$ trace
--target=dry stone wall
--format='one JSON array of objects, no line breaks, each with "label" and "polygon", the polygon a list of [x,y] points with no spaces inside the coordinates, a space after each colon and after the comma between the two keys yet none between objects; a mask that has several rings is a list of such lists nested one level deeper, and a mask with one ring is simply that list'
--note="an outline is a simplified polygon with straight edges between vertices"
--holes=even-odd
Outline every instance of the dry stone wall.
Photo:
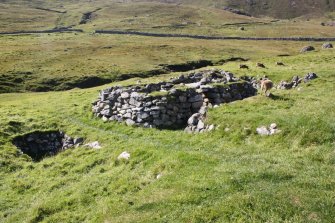
[{"label": "dry stone wall", "polygon": [[124,122],[128,125],[136,125],[148,127],[170,128],[180,126],[186,126],[190,117],[199,112],[203,116],[208,107],[243,99],[255,95],[257,91],[249,81],[241,80],[237,78],[231,73],[220,70],[213,69],[204,71],[194,72],[174,78],[167,82],[162,82],[153,84],[122,87],[118,86],[109,88],[101,91],[97,100],[93,104],[92,111],[96,116],[101,118],[105,121],[115,121]]}]

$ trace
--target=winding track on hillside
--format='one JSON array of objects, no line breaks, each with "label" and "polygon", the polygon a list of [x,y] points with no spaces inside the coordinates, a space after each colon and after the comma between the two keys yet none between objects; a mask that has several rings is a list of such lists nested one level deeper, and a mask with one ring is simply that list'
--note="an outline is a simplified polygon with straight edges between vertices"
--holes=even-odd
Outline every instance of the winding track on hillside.
[{"label": "winding track on hillside", "polygon": [[[212,40],[233,40],[256,41],[311,41],[315,42],[330,41],[335,41],[335,37],[252,37],[230,36],[218,36],[196,35],[184,34],[162,33],[154,33],[148,32],[132,31],[110,30],[96,30],[95,33],[98,34],[122,35],[126,35],[143,36],[152,37],[175,38],[189,38],[193,39]],[[75,29],[61,28],[59,29],[55,29],[35,31],[24,31],[4,32],[0,32],[0,35],[18,35],[35,34],[52,33],[75,32],[85,32],[80,29]]]}]

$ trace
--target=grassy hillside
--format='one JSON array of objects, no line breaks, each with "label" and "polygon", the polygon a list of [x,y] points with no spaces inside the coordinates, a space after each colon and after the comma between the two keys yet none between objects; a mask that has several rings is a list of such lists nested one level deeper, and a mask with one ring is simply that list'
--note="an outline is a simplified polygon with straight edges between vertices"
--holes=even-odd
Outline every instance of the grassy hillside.
[{"label": "grassy hillside", "polygon": [[[8,94],[2,94],[0,98],[0,156],[1,160],[0,173],[0,216],[3,222],[276,222],[333,222],[335,218],[334,211],[335,181],[334,169],[335,109],[333,102],[335,78],[334,71],[334,50],[328,50],[281,58],[274,56],[266,56],[261,60],[269,68],[261,70],[253,66],[259,59],[246,62],[252,67],[250,71],[239,71],[237,62],[229,63],[221,67],[238,75],[267,75],[276,82],[312,71],[316,72],[320,78],[296,89],[285,91],[273,90],[276,100],[258,96],[210,110],[207,122],[215,124],[219,128],[211,133],[192,135],[177,131],[135,128],[115,123],[104,123],[90,114],[90,102],[96,98],[98,90],[108,86],[63,92]],[[98,140],[104,147],[98,151],[79,147],[35,163],[24,155],[20,155],[10,141],[15,135],[37,130],[60,129],[73,136],[84,136],[87,142]],[[276,122],[283,133],[269,137],[261,137],[255,133],[255,127]],[[117,162],[116,158],[123,150],[131,153],[130,162]],[[144,80],[152,82],[166,79],[177,74],[170,74]],[[287,65],[281,68],[274,65],[279,59]],[[115,85],[135,83],[137,79],[132,79]],[[156,179],[157,174],[162,174],[161,179]]]},{"label": "grassy hillside", "polygon": [[[0,3],[0,32],[28,30],[40,30],[64,27],[80,28],[91,32],[98,29],[124,29],[148,31],[192,34],[213,35],[236,36],[295,36],[299,35],[316,36],[327,36],[333,32],[333,28],[321,26],[319,23],[331,20],[333,16],[326,18],[324,13],[315,13],[319,16],[309,16],[303,17],[295,21],[287,20],[277,21],[270,18],[256,18],[239,15],[223,10],[222,7],[211,7],[203,1],[183,4],[179,5],[156,1],[148,2],[142,1],[121,3],[117,1],[98,0],[93,3],[88,1],[45,1],[41,2],[34,0],[32,1],[12,1]],[[280,9],[280,13],[289,12],[290,5],[287,10],[277,3],[273,3],[273,9]],[[80,24],[84,14],[92,11],[90,18],[85,23]],[[241,26],[247,27],[245,32],[239,30]],[[331,5],[326,9],[334,10]],[[257,12],[257,8],[249,10]],[[275,12],[268,12],[275,15]],[[319,11],[316,6],[315,11]],[[307,17],[310,21],[305,21]],[[294,8],[294,12],[298,11]]]},{"label": "grassy hillside", "polygon": [[[84,30],[82,32],[5,35],[0,36],[0,223],[71,222],[193,222],[298,222],[335,222],[335,152],[334,148],[335,140],[335,56],[334,49],[321,49],[322,42],[258,41],[206,40],[182,38],[163,38],[139,36],[94,34],[94,30],[128,30],[161,33],[224,36],[259,37],[289,37],[293,36],[334,37],[334,27],[320,25],[335,19],[334,6],[334,1],[275,1],[163,0],[159,1],[79,0],[1,0],[0,5],[0,32],[39,31],[64,27]],[[200,60],[212,61],[215,67],[232,72],[237,76],[254,76],[258,78],[266,75],[277,84],[282,80],[291,80],[294,75],[302,76],[309,72],[317,73],[319,78],[291,90],[272,90],[274,97],[268,98],[261,95],[210,109],[205,123],[217,126],[215,131],[202,134],[188,134],[181,130],[161,130],[127,126],[123,123],[104,122],[91,114],[91,102],[97,98],[99,91],[110,86],[159,82],[181,74],[164,70],[164,65],[183,64]],[[85,137],[85,143],[99,141],[102,149],[91,149],[81,146],[35,162],[27,155],[21,153],[11,142],[14,137],[36,131],[61,130],[73,137]],[[256,133],[256,127],[277,123],[281,133],[263,137]],[[227,6],[238,8],[259,17],[241,16],[222,9]],[[239,69],[240,61],[229,62],[229,58],[243,58],[250,69]],[[118,161],[117,157],[124,150],[131,154],[130,161]],[[317,50],[300,54],[300,48],[311,44]],[[266,68],[255,67],[257,62],[265,63]],[[300,18],[276,20],[272,17],[289,18],[296,16]],[[286,66],[276,66],[277,61],[283,62]]]},{"label": "grassy hillside", "polygon": [[280,0],[281,1],[275,0],[254,0],[250,1],[240,0],[228,0],[228,6],[240,8],[254,16],[265,16],[263,15],[279,18],[292,18],[306,15],[311,14],[317,15],[321,15],[325,12],[334,11],[335,9],[335,1],[331,0]]},{"label": "grassy hillside", "polygon": [[[187,39],[134,37],[81,34],[44,34],[40,35],[2,36],[0,43],[1,48],[0,57],[2,63],[0,67],[0,92],[64,90],[79,86],[97,85],[115,80],[127,78],[134,76],[148,76],[156,74],[148,71],[163,69],[159,64],[175,64],[204,59],[213,61],[213,62],[234,57],[252,58],[256,59],[262,57],[289,54],[293,55],[298,54],[300,49],[308,43],[300,42],[289,42],[267,41],[263,42],[245,41],[219,41],[191,40]],[[321,51],[321,43],[312,43],[317,49]]]},{"label": "grassy hillside", "polygon": [[239,9],[252,15],[258,17],[263,16],[267,16],[284,19],[297,17],[308,14],[322,15],[324,12],[335,11],[335,2],[332,0],[279,0],[252,0],[248,1],[244,0],[206,0],[208,1],[196,0],[151,0],[151,2],[158,2],[190,5],[206,7],[222,8],[229,7]]},{"label": "grassy hillside", "polygon": [[[46,91],[71,89],[75,87],[88,87],[136,76],[150,76],[164,72],[158,64],[180,64],[188,61],[205,60],[216,61],[233,57],[256,58],[260,56],[273,56],[281,54],[296,54],[304,45],[312,43],[275,42],[263,42],[213,41],[166,38],[168,39],[101,35],[94,34],[94,30],[131,30],[158,33],[190,34],[196,35],[256,37],[295,37],[300,36],[333,37],[333,27],[320,25],[321,21],[327,21],[335,15],[329,14],[327,18],[315,18],[308,21],[302,18],[295,21],[285,20],[274,20],[267,18],[255,18],[238,15],[222,10],[214,8],[200,8],[193,5],[179,5],[153,2],[149,3],[119,3],[101,0],[93,3],[88,1],[78,1],[25,1],[21,3],[14,1],[5,1],[0,4],[0,26],[0,32],[43,30],[64,27],[70,27],[83,30],[83,33],[63,33],[24,35],[0,35],[0,45],[3,50],[0,53],[0,92]],[[82,23],[83,14],[95,11],[87,22]],[[322,43],[313,43],[315,47],[320,49]],[[244,30],[239,29],[244,26]]]}]

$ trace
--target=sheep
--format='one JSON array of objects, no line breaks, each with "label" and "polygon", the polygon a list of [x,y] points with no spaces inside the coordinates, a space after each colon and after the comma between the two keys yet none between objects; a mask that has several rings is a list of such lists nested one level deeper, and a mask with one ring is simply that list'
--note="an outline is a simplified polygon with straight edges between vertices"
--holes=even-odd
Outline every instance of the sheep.
[{"label": "sheep", "polygon": [[239,68],[240,66],[240,69],[249,69],[249,67],[248,66],[244,64],[240,64]]},{"label": "sheep", "polygon": [[[265,91],[264,90],[265,96],[269,97],[270,95],[270,92],[269,92],[273,87],[273,82],[271,80],[267,79],[260,78],[262,79],[260,80],[261,86],[261,91],[263,92],[264,89]],[[267,93],[268,91],[269,93]]]}]

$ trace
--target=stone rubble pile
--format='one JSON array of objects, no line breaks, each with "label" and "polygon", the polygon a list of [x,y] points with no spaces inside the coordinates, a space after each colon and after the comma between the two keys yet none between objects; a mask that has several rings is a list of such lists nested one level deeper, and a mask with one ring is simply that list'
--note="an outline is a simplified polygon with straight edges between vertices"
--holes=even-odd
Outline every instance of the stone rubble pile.
[{"label": "stone rubble pile", "polygon": [[[236,77],[231,73],[216,69],[192,72],[187,75],[182,75],[169,81],[149,84],[123,87],[116,86],[101,91],[99,97],[93,104],[92,111],[96,116],[101,118],[105,121],[113,121],[124,122],[128,125],[136,125],[146,127],[157,127],[161,128],[179,126],[185,126],[191,117],[202,109],[205,110],[209,107],[242,99],[256,95],[257,91],[250,82],[242,80]],[[202,123],[206,114],[202,114],[200,118],[194,118],[189,127],[196,132],[210,128],[206,126],[202,127]],[[197,128],[193,127],[197,124]]]},{"label": "stone rubble pile", "polygon": [[84,138],[73,138],[60,131],[48,131],[44,132],[38,131],[36,132],[30,133],[22,136],[18,136],[13,139],[13,144],[25,154],[29,155],[34,161],[38,161],[47,156],[51,156],[56,154],[61,151],[80,145],[84,142]]},{"label": "stone rubble pile", "polygon": [[263,126],[260,127],[256,129],[256,132],[260,135],[272,135],[277,134],[281,132],[281,130],[279,130],[276,123],[272,123],[269,127]]},{"label": "stone rubble pile", "polygon": [[187,122],[188,126],[186,127],[184,131],[188,133],[201,133],[214,130],[214,125],[206,125],[205,122],[205,114],[199,113],[195,113],[189,118]]},{"label": "stone rubble pile", "polygon": [[299,76],[294,76],[291,81],[292,82],[282,81],[278,84],[277,89],[281,89],[284,90],[288,89],[295,88],[300,84],[303,82],[309,82],[309,81],[317,78],[318,76],[317,74],[313,73],[307,73],[303,78],[299,78]]}]

